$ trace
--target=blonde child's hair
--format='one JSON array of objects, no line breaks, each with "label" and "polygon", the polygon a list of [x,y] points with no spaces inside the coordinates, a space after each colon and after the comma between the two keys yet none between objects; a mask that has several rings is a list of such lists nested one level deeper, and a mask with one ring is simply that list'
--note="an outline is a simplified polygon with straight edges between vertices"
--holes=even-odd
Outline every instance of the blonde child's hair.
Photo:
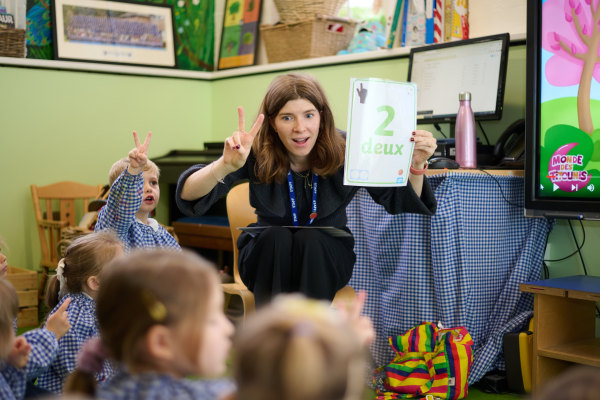
[{"label": "blonde child's hair", "polygon": [[10,340],[13,334],[13,320],[17,317],[18,309],[18,297],[14,287],[7,279],[0,279],[0,360],[5,360],[10,352],[12,344]]},{"label": "blonde child's hair", "polygon": [[[111,186],[118,177],[124,170],[128,168],[130,162],[128,157],[124,157],[113,164],[109,172],[109,185]],[[151,171],[156,173],[157,177],[161,176],[160,175],[160,170],[156,164],[152,160],[148,159],[143,171]]]},{"label": "blonde child's hair", "polygon": [[237,399],[286,400],[357,400],[363,398],[367,372],[366,350],[347,323],[343,321],[329,305],[321,301],[307,299],[300,295],[280,295],[269,305],[263,308],[248,320],[236,341],[236,348],[235,376],[238,387]]},{"label": "blonde child's hair", "polygon": [[6,252],[8,249],[8,247],[6,243],[2,237],[0,235],[0,252]]},{"label": "blonde child's hair", "polygon": [[[72,244],[68,246],[62,260],[64,263],[64,270],[63,274],[66,279],[66,291],[70,293],[78,293],[82,292],[87,279],[91,276],[100,275],[103,268],[108,263],[116,256],[118,252],[124,250],[124,244],[115,234],[109,231],[103,231],[87,234],[79,237],[74,240]],[[60,284],[55,274],[50,278],[46,295],[46,303],[51,310],[60,302],[59,296]]]}]

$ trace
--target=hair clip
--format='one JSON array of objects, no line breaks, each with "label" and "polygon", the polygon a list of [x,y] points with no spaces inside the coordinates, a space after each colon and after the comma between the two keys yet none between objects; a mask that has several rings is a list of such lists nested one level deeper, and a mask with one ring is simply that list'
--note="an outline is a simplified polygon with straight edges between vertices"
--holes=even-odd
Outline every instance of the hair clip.
[{"label": "hair clip", "polygon": [[156,322],[163,322],[166,318],[167,314],[167,310],[163,303],[157,300],[151,292],[147,289],[143,289],[141,293],[141,298],[151,318]]}]

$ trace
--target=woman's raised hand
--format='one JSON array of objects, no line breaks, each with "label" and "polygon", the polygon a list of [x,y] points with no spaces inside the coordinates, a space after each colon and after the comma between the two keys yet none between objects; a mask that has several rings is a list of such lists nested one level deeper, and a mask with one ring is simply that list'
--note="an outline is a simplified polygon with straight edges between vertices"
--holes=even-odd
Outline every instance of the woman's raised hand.
[{"label": "woman's raised hand", "polygon": [[130,151],[128,156],[130,162],[130,166],[135,169],[143,169],[148,161],[147,152],[151,136],[151,132],[149,132],[143,144],[141,144],[136,131],[133,131],[133,135],[135,144],[135,148]]},{"label": "woman's raised hand", "polygon": [[245,132],[245,124],[244,111],[242,107],[238,107],[238,130],[225,140],[223,155],[223,160],[225,164],[230,166],[235,170],[241,168],[245,163],[251,149],[253,141],[257,134],[264,120],[264,115],[260,113],[249,132]]},{"label": "woman's raised hand", "polygon": [[415,144],[412,159],[412,166],[418,169],[422,169],[425,163],[434,153],[437,147],[437,142],[432,133],[428,131],[424,130],[415,130],[411,139]]}]

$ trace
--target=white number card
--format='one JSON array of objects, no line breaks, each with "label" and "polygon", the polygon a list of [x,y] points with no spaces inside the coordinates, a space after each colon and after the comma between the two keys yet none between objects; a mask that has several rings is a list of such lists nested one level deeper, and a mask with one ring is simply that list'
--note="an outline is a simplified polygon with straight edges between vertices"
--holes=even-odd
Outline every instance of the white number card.
[{"label": "white number card", "polygon": [[414,83],[397,82],[373,78],[352,78],[350,86],[344,179],[344,185],[361,186],[405,186],[407,183],[414,144],[410,140],[412,133],[416,128],[416,87]]}]

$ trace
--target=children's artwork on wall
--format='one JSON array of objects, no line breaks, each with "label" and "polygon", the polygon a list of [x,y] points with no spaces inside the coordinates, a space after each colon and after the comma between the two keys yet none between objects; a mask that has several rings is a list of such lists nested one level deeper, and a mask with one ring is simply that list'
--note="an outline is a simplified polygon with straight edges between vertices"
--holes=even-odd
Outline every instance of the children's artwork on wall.
[{"label": "children's artwork on wall", "polygon": [[175,39],[177,63],[179,69],[211,71],[215,69],[214,50],[214,24],[215,4],[214,0],[133,0],[140,3],[169,5],[173,6]]},{"label": "children's artwork on wall", "polygon": [[26,18],[26,36],[27,58],[42,59],[53,59],[54,54],[53,49],[51,21],[50,8],[50,0],[27,0],[26,9],[27,7]]},{"label": "children's artwork on wall", "polygon": [[225,69],[253,65],[255,62],[256,50],[258,46],[258,25],[260,20],[261,0],[227,0],[224,15],[220,49],[218,69]]},{"label": "children's artwork on wall", "polygon": [[[139,3],[171,5],[173,9],[175,44],[177,63],[178,69],[210,71],[215,70],[214,49],[214,0],[132,0]],[[42,59],[54,59],[50,5],[50,0],[27,0],[27,30],[26,34],[27,58]]]}]

